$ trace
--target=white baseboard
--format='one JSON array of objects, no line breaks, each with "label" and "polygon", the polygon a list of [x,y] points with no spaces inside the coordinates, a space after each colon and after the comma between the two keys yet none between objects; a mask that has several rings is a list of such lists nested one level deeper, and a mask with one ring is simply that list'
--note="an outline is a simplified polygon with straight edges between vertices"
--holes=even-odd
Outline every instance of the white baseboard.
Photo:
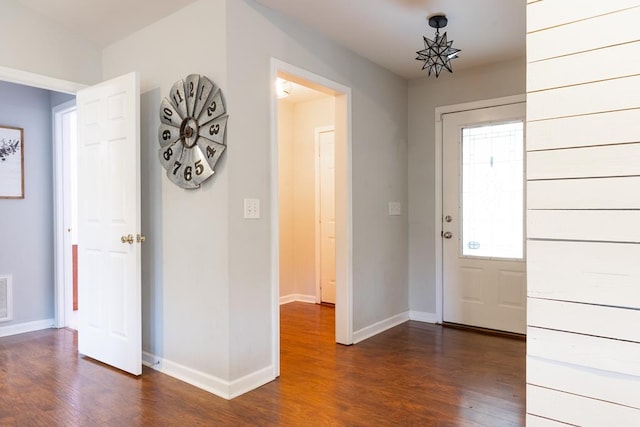
[{"label": "white baseboard", "polygon": [[353,343],[355,344],[380,333],[391,328],[396,326],[409,320],[409,312],[404,312],[373,324],[357,331],[354,331],[353,336]]},{"label": "white baseboard", "polygon": [[269,366],[260,370],[247,375],[234,381],[227,381],[157,356],[147,352],[143,352],[142,357],[143,365],[147,366],[153,369],[228,400],[238,396],[261,386],[275,379],[273,366]]},{"label": "white baseboard", "polygon": [[434,324],[439,323],[437,317],[438,316],[434,313],[425,312],[417,311],[410,311],[409,314],[409,319],[412,320],[427,323],[432,323]]},{"label": "white baseboard", "polygon": [[290,295],[280,296],[280,305],[287,304],[293,302],[316,303],[316,295],[292,294],[288,294]]},{"label": "white baseboard", "polygon": [[55,323],[54,319],[46,319],[42,320],[4,326],[0,326],[0,337],[4,337],[14,335],[31,332],[37,331],[45,329],[53,328]]},{"label": "white baseboard", "polygon": [[276,379],[273,366],[269,366],[257,371],[253,372],[245,376],[233,381],[229,385],[229,395],[228,399],[232,399],[257,388]]}]

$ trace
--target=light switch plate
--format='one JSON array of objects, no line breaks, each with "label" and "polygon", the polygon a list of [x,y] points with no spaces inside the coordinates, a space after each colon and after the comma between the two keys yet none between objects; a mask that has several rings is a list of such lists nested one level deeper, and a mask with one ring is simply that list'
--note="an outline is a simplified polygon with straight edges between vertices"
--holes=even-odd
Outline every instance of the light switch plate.
[{"label": "light switch plate", "polygon": [[401,215],[401,203],[396,201],[391,201],[393,202],[389,202],[388,209],[388,214],[391,216],[396,216]]},{"label": "light switch plate", "polygon": [[254,199],[244,198],[244,219],[260,219],[260,199]]}]

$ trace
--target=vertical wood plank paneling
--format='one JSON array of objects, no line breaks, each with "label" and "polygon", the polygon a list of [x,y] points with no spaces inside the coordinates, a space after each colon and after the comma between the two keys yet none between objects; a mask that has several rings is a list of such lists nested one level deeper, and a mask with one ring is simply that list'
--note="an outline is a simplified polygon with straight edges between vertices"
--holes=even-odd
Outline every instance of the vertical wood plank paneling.
[{"label": "vertical wood plank paneling", "polygon": [[640,4],[640,0],[583,0],[580,5],[564,0],[545,0],[527,3],[527,119],[528,299],[527,424],[533,426],[578,425],[640,425],[640,226],[640,61]]},{"label": "vertical wood plank paneling", "polygon": [[620,111],[599,113],[587,115],[562,118],[557,118],[527,123],[527,150],[530,151],[591,146],[612,144],[635,143],[640,142],[640,108]]},{"label": "vertical wood plank paneling", "polygon": [[[527,188],[527,201],[529,209],[640,209],[640,191],[636,191],[640,188],[640,177],[604,177],[600,179],[568,179],[546,180],[537,181],[533,180],[528,181]],[[536,175],[537,171],[529,171],[526,173]],[[633,163],[633,158],[628,160]]]},{"label": "vertical wood plank paneling", "polygon": [[[623,57],[640,58],[640,41],[636,43],[613,46],[609,48],[589,51],[578,54],[560,57],[549,60],[531,63],[529,65],[527,76],[527,87],[530,92],[545,90],[571,85],[582,84],[595,81],[632,76],[640,73],[640,61],[620,61]],[[562,68],[576,70],[571,73],[561,74],[553,71]],[[602,65],[615,63],[617,67],[608,67]]]},{"label": "vertical wood plank paneling", "polygon": [[640,245],[634,244],[601,243],[597,242],[580,242],[545,240],[529,240],[527,244],[527,280],[529,297],[588,303],[640,309],[640,249]]},{"label": "vertical wood plank paneling", "polygon": [[571,302],[541,299],[528,298],[527,314],[529,326],[552,329],[593,336],[610,338],[640,343],[640,327],[635,328],[628,325],[640,325],[640,310]]},{"label": "vertical wood plank paneling", "polygon": [[636,343],[612,339],[533,327],[529,327],[527,331],[527,353],[531,356],[573,364],[584,367],[602,370],[632,376],[640,376],[640,346]]},{"label": "vertical wood plank paneling", "polygon": [[568,24],[584,19],[587,19],[619,11],[633,7],[640,6],[640,0],[619,0],[613,1],[591,0],[581,0],[577,8],[575,3],[568,1],[546,1],[542,0],[537,2],[536,6],[527,8],[528,32],[532,32]]},{"label": "vertical wood plank paneling", "polygon": [[527,120],[541,120],[562,117],[590,114],[607,111],[614,111],[638,108],[638,92],[628,89],[640,87],[640,75],[616,79],[601,81],[573,86],[568,86],[552,90],[545,91],[529,92],[527,98]]},{"label": "vertical wood plank paneling", "polygon": [[640,210],[557,210],[529,210],[527,217],[527,236],[531,239],[556,239],[580,241],[635,243],[640,243]]},{"label": "vertical wood plank paneling", "polygon": [[[638,35],[640,28],[637,24],[640,20],[640,7],[633,8],[577,20],[566,25],[547,27],[534,32],[529,32],[527,36],[527,62],[532,62],[603,48],[636,41],[640,39]],[[575,3],[564,0],[546,0],[542,3],[556,3],[563,2],[576,10],[580,9]],[[605,2],[611,5],[611,10],[615,10],[614,4],[619,0]],[[528,22],[533,18],[528,16]],[[609,65],[615,68],[615,63]]]},{"label": "vertical wood plank paneling", "polygon": [[627,427],[637,427],[640,419],[640,411],[636,409],[609,402],[586,398],[582,396],[570,394],[545,388],[529,385],[527,389],[527,412],[532,415],[542,416],[554,420],[561,420],[565,423],[576,426],[604,426]]},{"label": "vertical wood plank paneling", "polygon": [[526,420],[526,427],[565,427],[570,426],[567,424],[533,415],[527,413]]},{"label": "vertical wood plank paneling", "polygon": [[612,373],[607,371],[597,370],[530,356],[527,359],[527,380],[529,384],[538,385],[557,390],[562,390],[569,393],[589,397],[594,399],[608,401],[635,408],[640,410],[640,377]]},{"label": "vertical wood plank paneling", "polygon": [[620,145],[608,145],[593,147],[574,148],[531,152],[527,153],[527,168],[529,172],[528,180],[540,179],[552,179],[598,177],[609,177],[614,176],[618,177],[640,175],[640,162],[629,162],[630,158],[640,159],[640,144],[624,144]]}]

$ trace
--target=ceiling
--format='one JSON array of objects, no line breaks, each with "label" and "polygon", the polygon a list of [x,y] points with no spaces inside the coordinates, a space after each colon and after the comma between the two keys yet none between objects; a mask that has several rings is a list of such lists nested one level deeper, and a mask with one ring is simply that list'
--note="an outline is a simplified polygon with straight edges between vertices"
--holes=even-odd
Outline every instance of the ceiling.
[{"label": "ceiling", "polygon": [[[423,63],[415,60],[416,52],[424,48],[423,36],[433,39],[436,30],[428,26],[426,17],[436,13],[445,13],[450,20],[445,30],[454,47],[462,50],[458,58],[452,61],[453,71],[525,56],[525,20],[526,0],[255,0],[260,3],[294,19],[389,70],[405,78],[414,78],[426,75],[421,69]],[[78,34],[100,49],[196,1],[192,0],[15,0],[15,1]]]},{"label": "ceiling", "polygon": [[15,0],[20,4],[64,27],[68,30],[81,36],[97,47],[102,48],[135,32],[171,14],[196,1],[196,0],[57,0]]},{"label": "ceiling", "polygon": [[525,56],[526,0],[257,0],[257,2],[299,21],[370,60],[405,78],[417,78],[427,74],[421,70],[423,63],[415,60],[416,52],[424,48],[423,36],[433,39],[436,30],[428,26],[427,16],[437,13],[444,13],[450,20],[445,30],[454,47],[462,50],[458,58],[452,61],[453,71]]}]

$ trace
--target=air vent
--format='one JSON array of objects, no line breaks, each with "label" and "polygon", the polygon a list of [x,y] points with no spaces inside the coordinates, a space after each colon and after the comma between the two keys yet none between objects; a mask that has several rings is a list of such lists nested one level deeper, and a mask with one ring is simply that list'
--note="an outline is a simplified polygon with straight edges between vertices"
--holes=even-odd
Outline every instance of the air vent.
[{"label": "air vent", "polygon": [[12,279],[11,275],[4,275],[0,277],[0,322],[8,321],[12,319]]}]

